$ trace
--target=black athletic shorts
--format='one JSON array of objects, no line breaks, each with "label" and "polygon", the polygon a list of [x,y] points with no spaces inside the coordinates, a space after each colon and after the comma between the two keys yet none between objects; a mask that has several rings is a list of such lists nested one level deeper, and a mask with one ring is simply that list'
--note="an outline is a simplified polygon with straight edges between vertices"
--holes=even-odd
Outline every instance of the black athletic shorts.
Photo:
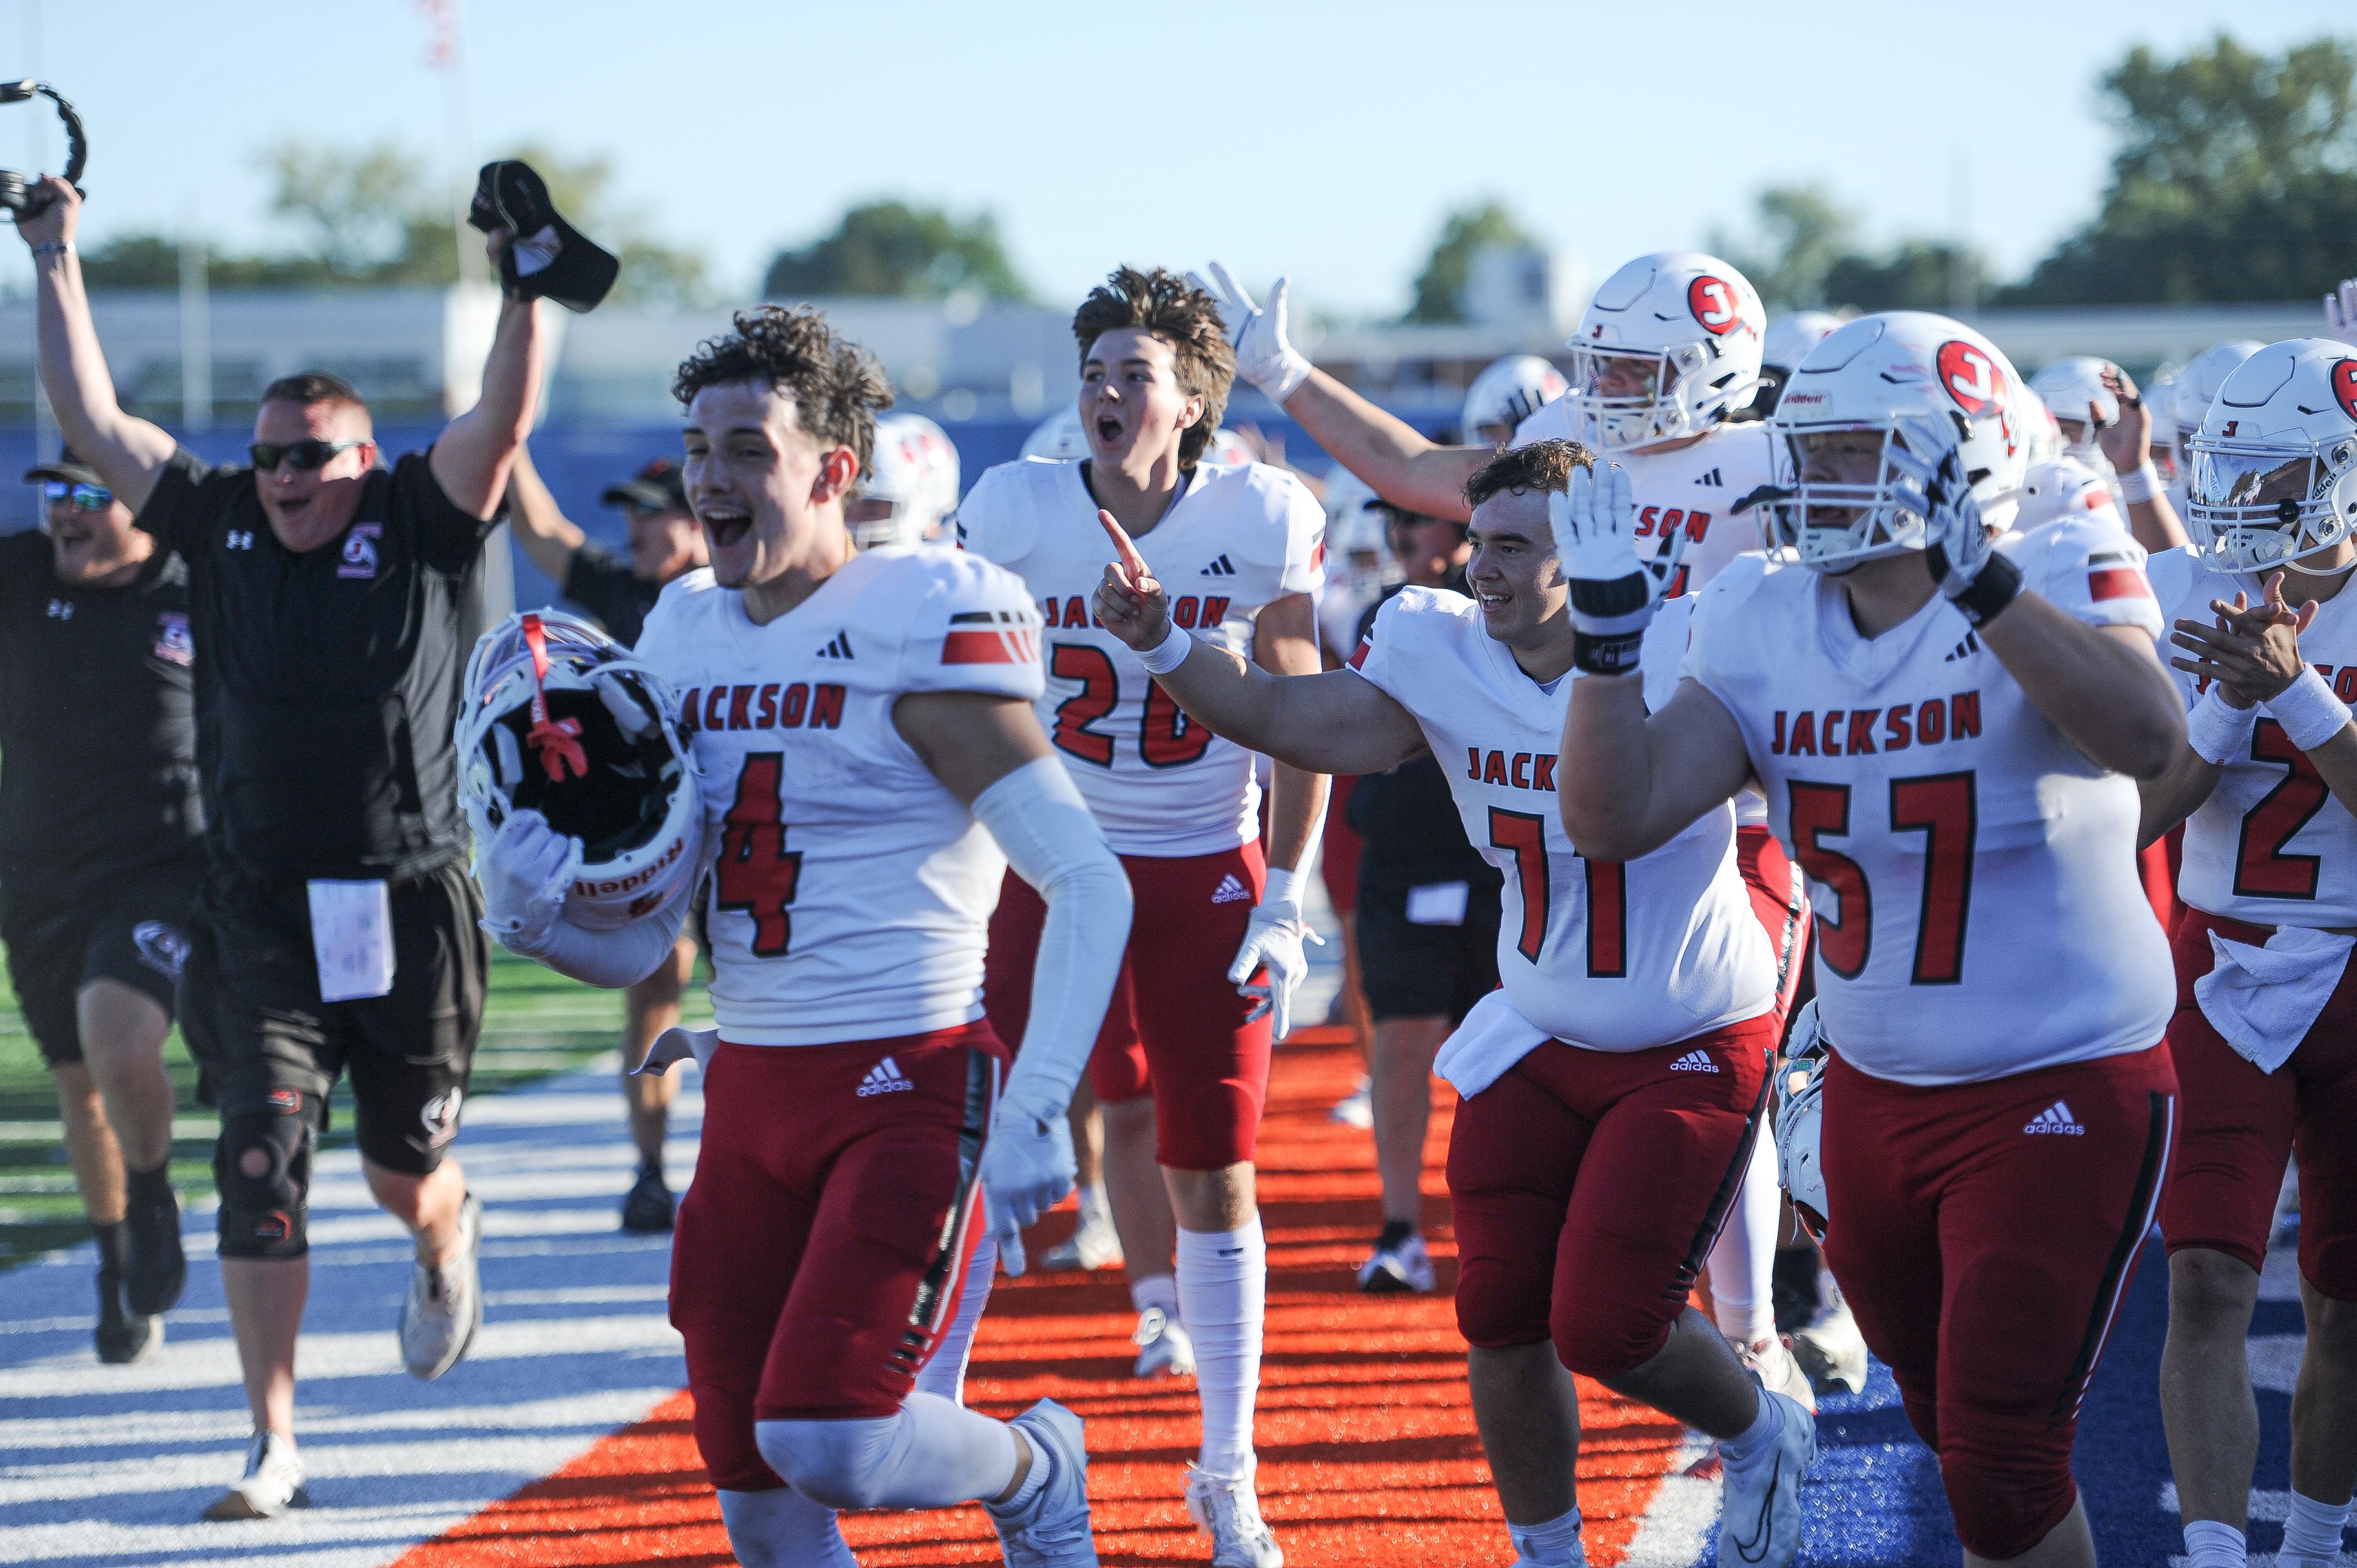
[{"label": "black athletic shorts", "polygon": [[1372,1019],[1444,1016],[1456,1025],[1499,981],[1495,950],[1501,917],[1500,893],[1494,882],[1469,881],[1461,924],[1418,923],[1409,918],[1412,898],[1428,919],[1433,912],[1425,906],[1437,903],[1446,911],[1449,897],[1368,878],[1362,866],[1354,925],[1361,985]]},{"label": "black athletic shorts", "polygon": [[395,969],[392,990],[381,998],[321,1002],[306,883],[298,879],[261,884],[233,875],[218,875],[207,889],[182,981],[182,1029],[204,1075],[199,1096],[229,1120],[241,1114],[268,1113],[293,1090],[310,1110],[316,1133],[327,1131],[328,1093],[342,1073],[351,1078],[357,1142],[365,1158],[390,1170],[420,1176],[436,1169],[456,1133],[483,1013],[490,954],[479,892],[458,861],[392,886],[389,896]]},{"label": "black athletic shorts", "polygon": [[113,979],[151,997],[170,1015],[174,1012],[176,983],[188,950],[199,878],[192,873],[145,876],[68,910],[11,911],[5,933],[10,976],[21,1012],[45,1061],[53,1066],[78,1063],[84,1059],[78,1022],[78,993],[96,979]]}]

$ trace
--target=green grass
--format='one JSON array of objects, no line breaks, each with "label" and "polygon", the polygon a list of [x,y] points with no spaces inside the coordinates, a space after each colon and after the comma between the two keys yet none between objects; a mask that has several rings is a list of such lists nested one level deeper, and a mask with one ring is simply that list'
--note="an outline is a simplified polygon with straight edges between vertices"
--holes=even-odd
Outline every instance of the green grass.
[{"label": "green grass", "polygon": [[[90,1235],[62,1144],[52,1083],[4,981],[0,983],[0,1270]],[[622,994],[589,988],[495,948],[485,1018],[472,1073],[470,1098],[495,1092],[578,1064],[618,1043],[623,1016]],[[214,1116],[194,1099],[197,1072],[176,1027],[166,1047],[166,1060],[179,1096],[170,1175],[186,1199],[210,1193]],[[325,1147],[345,1147],[351,1142],[351,1107],[348,1085],[339,1082],[331,1102],[331,1127]],[[702,972],[690,993],[690,1016],[703,1011]]]}]

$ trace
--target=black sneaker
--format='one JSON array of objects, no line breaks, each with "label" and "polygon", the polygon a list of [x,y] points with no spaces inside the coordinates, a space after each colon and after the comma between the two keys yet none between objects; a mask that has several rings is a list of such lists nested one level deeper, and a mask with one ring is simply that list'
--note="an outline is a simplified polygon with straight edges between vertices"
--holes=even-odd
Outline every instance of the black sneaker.
[{"label": "black sneaker", "polygon": [[180,1299],[188,1274],[180,1231],[180,1208],[176,1195],[166,1186],[158,1197],[134,1192],[127,1205],[124,1221],[129,1240],[129,1254],[123,1274],[125,1301],[132,1313],[154,1316],[168,1311]]},{"label": "black sneaker", "polygon": [[96,1277],[99,1298],[99,1316],[94,1333],[95,1347],[101,1362],[113,1365],[134,1364],[154,1353],[163,1341],[162,1321],[158,1316],[131,1313],[125,1308],[121,1276],[112,1269],[101,1268]]},{"label": "black sneaker", "polygon": [[621,1206],[621,1228],[626,1231],[640,1233],[664,1233],[673,1230],[676,1199],[665,1183],[661,1168],[653,1165],[644,1165]]}]

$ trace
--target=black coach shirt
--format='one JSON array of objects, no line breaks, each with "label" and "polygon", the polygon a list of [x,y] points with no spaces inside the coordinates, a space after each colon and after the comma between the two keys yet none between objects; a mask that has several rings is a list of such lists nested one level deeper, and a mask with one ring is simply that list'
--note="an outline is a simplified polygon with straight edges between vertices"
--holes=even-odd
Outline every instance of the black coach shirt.
[{"label": "black coach shirt", "polygon": [[113,588],[68,587],[55,577],[50,539],[37,529],[0,538],[0,889],[12,917],[65,908],[147,871],[201,865],[203,817],[198,789],[191,680],[192,645],[188,569],[171,552],[158,548],[131,583]]},{"label": "black coach shirt", "polygon": [[595,545],[584,544],[575,552],[561,590],[564,596],[591,612],[614,639],[627,646],[634,646],[661,592],[661,585],[641,581],[624,560]]},{"label": "black coach shirt", "polygon": [[[1360,871],[1361,887],[1401,896],[1411,886],[1457,881],[1494,888],[1501,884],[1501,875],[1480,855],[1467,837],[1448,781],[1438,762],[1427,752],[1383,772],[1361,776],[1353,788],[1346,809],[1346,821],[1364,840]],[[1383,605],[1400,590],[1394,584],[1362,614],[1360,639],[1366,639]],[[1441,586],[1461,594],[1469,591],[1462,567],[1453,570]]]},{"label": "black coach shirt", "polygon": [[464,840],[453,729],[466,657],[479,628],[475,577],[491,523],[470,516],[446,498],[422,452],[369,476],[353,521],[339,538],[306,554],[287,551],[270,530],[249,467],[210,467],[184,448],[168,462],[136,522],[187,559],[202,729],[199,764],[228,863],[245,875],[401,880],[436,867],[459,853]]}]

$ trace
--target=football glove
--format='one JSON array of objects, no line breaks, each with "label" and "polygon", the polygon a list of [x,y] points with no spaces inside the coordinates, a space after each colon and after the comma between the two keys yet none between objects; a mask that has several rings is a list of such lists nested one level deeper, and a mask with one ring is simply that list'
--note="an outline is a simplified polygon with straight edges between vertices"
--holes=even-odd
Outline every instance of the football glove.
[{"label": "football glove", "polygon": [[1044,1109],[1005,1096],[995,1109],[979,1170],[989,1225],[1003,1265],[1009,1276],[1021,1276],[1027,1265],[1020,1234],[1075,1187],[1076,1164],[1068,1118],[1060,1109]]},{"label": "football glove", "polygon": [[2357,347],[2357,278],[2342,279],[2335,292],[2323,295],[2324,311],[2327,326],[2326,336],[2352,347]]},{"label": "football glove", "polygon": [[1794,1016],[1777,1078],[1775,1130],[1780,1181],[1792,1200],[1796,1215],[1812,1237],[1821,1241],[1825,1234],[1827,1204],[1820,1156],[1822,1101],[1827,1050],[1819,1022],[1816,999],[1813,998]]},{"label": "football glove", "polygon": [[1637,671],[1643,637],[1667,589],[1674,584],[1687,539],[1684,527],[1669,528],[1649,561],[1641,556],[1635,538],[1635,505],[1628,474],[1618,463],[1605,468],[1574,467],[1568,491],[1547,494],[1548,513],[1560,569],[1567,581],[1576,667],[1589,674],[1616,675]]},{"label": "football glove", "polygon": [[1923,518],[1926,565],[1940,590],[1975,627],[1983,627],[2010,604],[2021,588],[2021,574],[2013,562],[1996,552],[1963,469],[1956,431],[1945,419],[1917,416],[1900,421],[1899,438],[1887,445],[1886,460],[1901,478],[1892,489],[1898,505]]},{"label": "football glove", "polygon": [[[1290,886],[1272,872],[1269,887],[1250,915],[1246,934],[1226,978],[1254,1004],[1243,1020],[1248,1023],[1273,1015],[1272,1043],[1282,1041],[1290,1031],[1292,1001],[1308,972],[1304,940],[1323,946],[1324,939],[1307,926]],[[1253,983],[1250,978],[1256,969],[1265,970],[1264,980]]]},{"label": "football glove", "polygon": [[584,848],[580,839],[556,833],[537,811],[512,811],[488,841],[478,841],[475,873],[483,891],[486,912],[482,928],[511,950],[526,953],[543,940],[556,921],[582,864]]},{"label": "football glove", "polygon": [[1218,306],[1237,360],[1236,373],[1280,405],[1308,379],[1312,366],[1290,343],[1287,335],[1287,278],[1280,276],[1272,287],[1265,308],[1256,304],[1221,262],[1209,262],[1210,280],[1190,272],[1189,281],[1211,295]]}]

